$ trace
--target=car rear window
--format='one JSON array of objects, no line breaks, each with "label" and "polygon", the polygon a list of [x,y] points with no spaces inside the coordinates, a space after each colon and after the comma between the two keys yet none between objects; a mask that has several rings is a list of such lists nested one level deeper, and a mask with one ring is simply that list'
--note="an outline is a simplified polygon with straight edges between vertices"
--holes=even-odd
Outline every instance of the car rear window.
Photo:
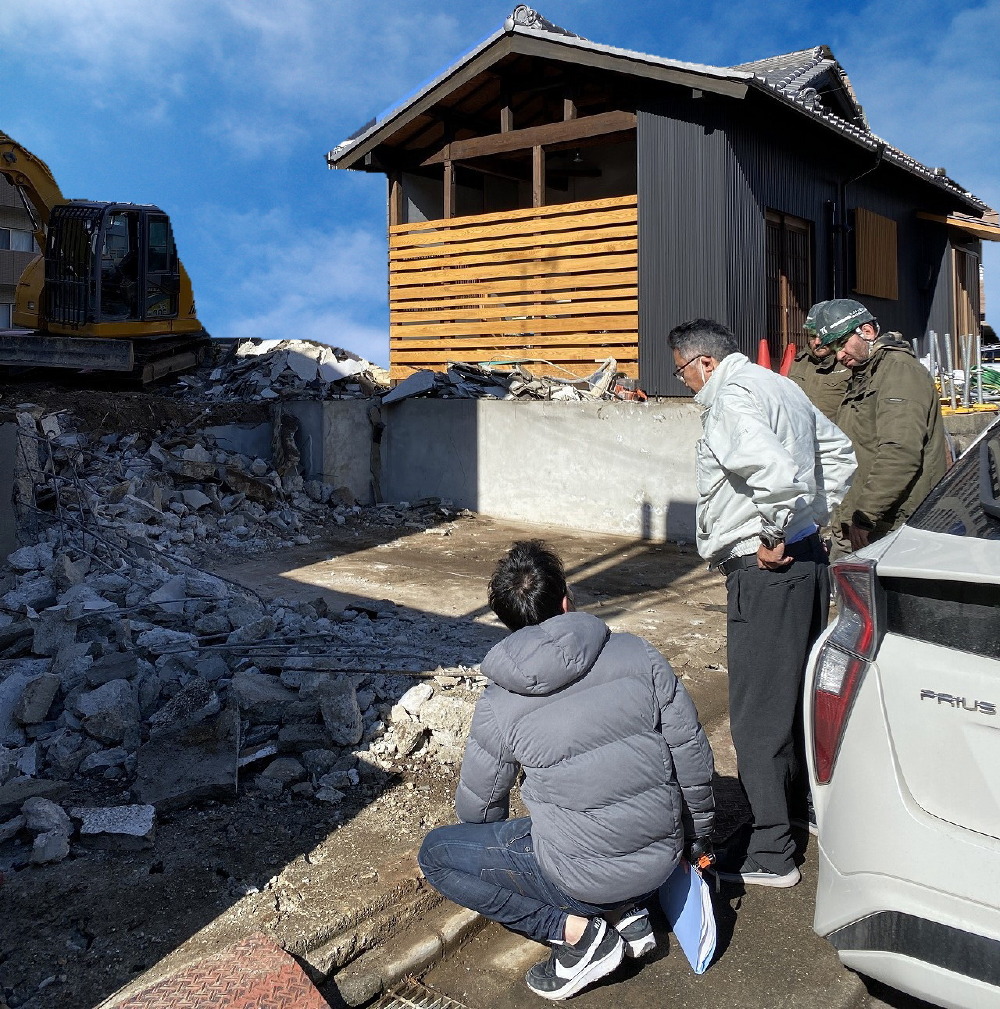
[{"label": "car rear window", "polygon": [[985,433],[951,468],[917,509],[907,523],[910,527],[953,535],[987,539],[1000,539],[1000,420],[996,420]]}]

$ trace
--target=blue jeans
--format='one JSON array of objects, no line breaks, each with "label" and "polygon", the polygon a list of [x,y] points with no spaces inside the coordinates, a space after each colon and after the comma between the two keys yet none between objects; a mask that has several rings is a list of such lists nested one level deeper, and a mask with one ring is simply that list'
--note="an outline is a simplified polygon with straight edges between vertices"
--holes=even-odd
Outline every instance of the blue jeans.
[{"label": "blue jeans", "polygon": [[513,931],[543,943],[552,940],[562,941],[567,915],[594,917],[621,906],[621,901],[608,905],[597,905],[574,899],[544,877],[533,855],[530,817],[492,823],[444,826],[432,830],[423,841],[418,857],[419,865],[430,884],[452,902],[473,910]]}]

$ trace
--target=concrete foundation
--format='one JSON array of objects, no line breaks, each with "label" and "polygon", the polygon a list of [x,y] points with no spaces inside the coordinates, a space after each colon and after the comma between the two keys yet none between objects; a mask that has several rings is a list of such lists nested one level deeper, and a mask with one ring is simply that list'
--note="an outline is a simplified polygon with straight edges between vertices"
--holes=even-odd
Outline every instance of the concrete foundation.
[{"label": "concrete foundation", "polygon": [[412,399],[382,409],[386,426],[382,455],[382,485],[386,501],[413,500],[434,495],[496,518],[581,529],[646,539],[692,541],[695,534],[694,444],[700,434],[699,409],[687,400],[670,400],[652,404],[605,402],[556,403],[480,400]]}]

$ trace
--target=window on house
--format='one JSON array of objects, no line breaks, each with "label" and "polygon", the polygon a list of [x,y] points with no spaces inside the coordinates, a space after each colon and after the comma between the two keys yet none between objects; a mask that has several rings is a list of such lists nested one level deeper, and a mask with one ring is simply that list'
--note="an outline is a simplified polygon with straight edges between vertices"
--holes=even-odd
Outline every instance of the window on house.
[{"label": "window on house", "polygon": [[898,268],[897,227],[895,221],[859,207],[854,212],[855,256],[855,293],[892,300],[898,300]]},{"label": "window on house", "polygon": [[767,337],[773,366],[777,367],[786,345],[804,346],[803,322],[812,302],[812,225],[810,221],[769,209],[766,213],[765,259],[766,263]]},{"label": "window on house", "polygon": [[32,232],[15,229],[0,228],[0,251],[35,252],[35,247]]},{"label": "window on house", "polygon": [[0,303],[0,329],[9,329],[12,325],[12,305]]}]

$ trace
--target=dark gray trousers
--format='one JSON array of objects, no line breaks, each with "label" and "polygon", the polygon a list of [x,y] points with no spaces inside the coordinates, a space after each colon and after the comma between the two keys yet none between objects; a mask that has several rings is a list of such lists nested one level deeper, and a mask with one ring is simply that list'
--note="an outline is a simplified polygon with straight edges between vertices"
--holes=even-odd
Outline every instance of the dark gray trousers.
[{"label": "dark gray trousers", "polygon": [[796,816],[804,812],[806,788],[802,723],[802,691],[804,667],[810,648],[827,623],[829,603],[829,572],[826,554],[815,535],[787,549],[797,559],[783,571],[766,571],[753,566],[731,572],[727,577],[727,643],[729,678],[730,722],[741,780],[753,813],[753,830],[746,853],[766,869],[783,875],[793,868],[795,848],[790,829],[790,808],[794,803]]}]

